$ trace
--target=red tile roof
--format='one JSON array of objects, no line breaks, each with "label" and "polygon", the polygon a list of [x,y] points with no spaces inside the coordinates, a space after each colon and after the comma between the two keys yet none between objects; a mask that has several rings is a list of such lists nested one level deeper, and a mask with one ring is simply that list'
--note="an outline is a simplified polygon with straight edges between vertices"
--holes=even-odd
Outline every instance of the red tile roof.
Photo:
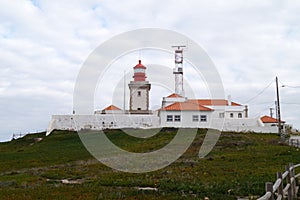
[{"label": "red tile roof", "polygon": [[111,105],[109,106],[102,110],[121,110],[121,109],[113,105]]},{"label": "red tile roof", "polygon": [[[197,102],[198,102],[198,104],[206,106],[228,106],[228,100],[220,99],[192,99],[188,101]],[[233,101],[231,106],[240,106],[242,105],[234,102]]]},{"label": "red tile roof", "polygon": [[[263,116],[262,118],[261,116],[261,121],[264,123],[278,123],[278,120],[275,118],[273,118],[269,116]],[[285,121],[282,121],[280,122],[285,123]]]},{"label": "red tile roof", "polygon": [[166,97],[169,98],[183,98],[183,97],[175,93],[172,94]]},{"label": "red tile roof", "polygon": [[175,111],[188,110],[192,111],[193,109],[193,111],[197,110],[204,111],[212,111],[213,109],[208,108],[199,104],[195,102],[191,102],[187,101],[189,102],[177,102],[162,108],[161,110]]}]

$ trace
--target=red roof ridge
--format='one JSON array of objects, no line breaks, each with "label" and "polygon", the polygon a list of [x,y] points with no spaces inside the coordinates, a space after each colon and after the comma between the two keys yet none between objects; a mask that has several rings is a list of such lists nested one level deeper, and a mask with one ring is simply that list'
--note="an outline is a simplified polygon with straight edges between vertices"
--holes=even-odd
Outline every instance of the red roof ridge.
[{"label": "red roof ridge", "polygon": [[[195,101],[202,105],[211,106],[215,106],[213,105],[217,106],[219,105],[220,106],[228,106],[228,100],[222,99],[191,99],[188,101]],[[232,105],[230,106],[240,106],[242,105],[232,101],[231,103]]]},{"label": "red roof ridge", "polygon": [[180,95],[175,93],[173,93],[168,96],[166,97],[169,98],[182,98],[184,97]]},{"label": "red roof ridge", "polygon": [[[260,118],[263,123],[278,123],[278,120],[275,118],[265,115],[266,116],[263,116]],[[280,121],[283,123],[285,123],[285,121]]]},{"label": "red roof ridge", "polygon": [[111,105],[109,106],[102,110],[121,110],[121,109],[113,105]]},{"label": "red roof ridge", "polygon": [[189,101],[185,102],[176,102],[165,107],[161,108],[161,110],[175,110],[179,111],[184,110],[195,110],[208,111],[212,111],[213,109],[206,107],[197,103],[192,102],[188,102]]}]

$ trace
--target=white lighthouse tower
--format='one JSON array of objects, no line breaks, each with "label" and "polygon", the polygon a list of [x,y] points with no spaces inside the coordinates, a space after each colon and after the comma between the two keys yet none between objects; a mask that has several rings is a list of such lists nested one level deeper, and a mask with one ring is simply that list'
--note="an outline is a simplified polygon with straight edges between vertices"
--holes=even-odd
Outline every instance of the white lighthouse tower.
[{"label": "white lighthouse tower", "polygon": [[134,75],[133,78],[135,79],[128,84],[130,91],[130,101],[129,112],[132,114],[150,114],[149,107],[149,93],[151,86],[151,84],[147,81],[146,80],[146,68],[145,66],[141,64],[141,60],[139,60],[139,63],[133,68],[134,70]]},{"label": "white lighthouse tower", "polygon": [[183,50],[182,48],[187,46],[171,46],[178,48],[175,51],[175,68],[173,69],[173,73],[175,76],[175,93],[183,97],[184,97],[183,80]]}]

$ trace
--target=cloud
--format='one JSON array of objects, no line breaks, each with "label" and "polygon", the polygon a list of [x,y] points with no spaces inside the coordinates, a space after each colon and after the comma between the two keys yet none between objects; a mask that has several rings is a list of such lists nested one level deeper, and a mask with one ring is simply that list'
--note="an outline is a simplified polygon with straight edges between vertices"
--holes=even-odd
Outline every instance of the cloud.
[{"label": "cloud", "polygon": [[[134,29],[148,27],[154,27],[174,30],[186,35],[198,43],[204,48],[215,64],[222,78],[226,93],[231,94],[234,101],[244,103],[263,89],[277,76],[283,84],[299,86],[299,75],[300,29],[298,25],[300,20],[300,3],[296,1],[250,1],[244,2],[235,0],[227,1],[214,0],[209,2],[192,0],[187,2],[163,1],[154,0],[150,1],[140,1],[132,0],[126,1],[106,0],[68,1],[24,0],[17,3],[12,1],[0,1],[0,73],[1,129],[0,134],[2,138],[11,139],[11,132],[20,132],[33,131],[45,128],[52,114],[72,113],[72,96],[75,81],[80,68],[90,53],[101,43],[120,33]],[[282,108],[282,117],[300,129],[298,113],[300,93],[298,88],[281,88]],[[249,103],[250,111],[253,115],[269,114],[268,109],[275,99],[275,88],[273,84],[266,92]],[[109,102],[109,91],[101,91],[105,95],[100,95],[96,98],[104,108],[105,102]],[[165,64],[164,58],[145,55],[144,59],[152,59],[149,63]],[[136,62],[136,58],[124,62],[130,69]],[[188,76],[191,71],[187,66],[186,75]],[[203,81],[192,80],[199,84]],[[156,99],[156,93],[152,93]]]}]

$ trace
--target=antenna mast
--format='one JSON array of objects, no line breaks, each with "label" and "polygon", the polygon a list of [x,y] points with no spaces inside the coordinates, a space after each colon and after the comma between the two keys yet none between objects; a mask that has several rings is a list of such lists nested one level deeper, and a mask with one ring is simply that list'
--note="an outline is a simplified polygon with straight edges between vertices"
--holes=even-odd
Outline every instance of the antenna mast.
[{"label": "antenna mast", "polygon": [[173,73],[175,76],[175,93],[181,96],[184,96],[183,83],[183,48],[187,47],[184,45],[174,45],[176,46],[172,46],[172,48],[178,48],[176,49],[175,50],[175,68],[173,69]]}]

